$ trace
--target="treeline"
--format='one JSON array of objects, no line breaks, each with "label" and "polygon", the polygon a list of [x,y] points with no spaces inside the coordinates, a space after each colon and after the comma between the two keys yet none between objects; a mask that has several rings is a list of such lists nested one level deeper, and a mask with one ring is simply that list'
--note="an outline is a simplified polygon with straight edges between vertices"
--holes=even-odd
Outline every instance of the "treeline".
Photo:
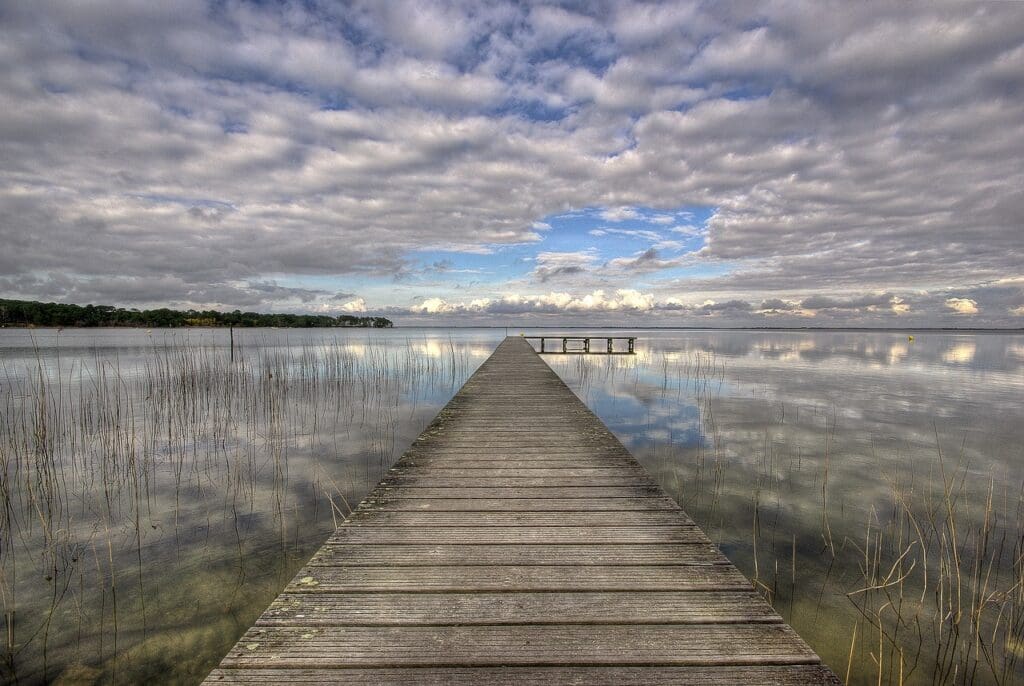
[{"label": "treeline", "polygon": [[208,326],[317,328],[324,327],[363,327],[386,328],[392,326],[392,321],[383,317],[340,315],[264,314],[252,312],[221,312],[210,310],[175,310],[164,308],[148,310],[126,309],[103,305],[80,305],[0,299],[0,326],[87,327],[173,327]]}]

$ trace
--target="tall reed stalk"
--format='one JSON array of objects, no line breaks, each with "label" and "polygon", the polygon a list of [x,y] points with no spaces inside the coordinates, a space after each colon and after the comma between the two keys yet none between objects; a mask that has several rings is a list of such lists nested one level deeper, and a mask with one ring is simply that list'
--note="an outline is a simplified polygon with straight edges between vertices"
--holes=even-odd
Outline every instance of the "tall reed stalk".
[{"label": "tall reed stalk", "polygon": [[[150,347],[113,354],[106,350],[66,360],[41,347],[30,363],[0,367],[0,596],[4,617],[0,680],[42,681],[66,674],[94,674],[100,680],[142,680],[161,664],[154,641],[173,640],[175,626],[167,626],[168,614],[200,634],[205,612],[225,621],[214,608],[183,606],[179,589],[191,585],[237,616],[202,661],[182,654],[186,681],[207,669],[262,607],[243,601],[258,588],[263,597],[280,587],[334,522],[384,473],[404,444],[398,433],[416,435],[432,407],[448,397],[478,362],[466,346],[425,340],[385,341],[238,336],[234,348],[194,344],[167,336],[155,338]],[[209,587],[215,578],[231,579],[224,587]]]},{"label": "tall reed stalk", "polygon": [[[627,443],[716,542],[722,544],[756,587],[823,654],[834,656],[833,667],[853,683],[897,684],[1019,683],[1024,675],[1024,475],[976,468],[984,457],[967,439],[935,425],[907,428],[903,448],[885,436],[864,435],[864,422],[843,426],[851,408],[835,401],[788,400],[766,385],[731,378],[727,361],[709,350],[645,350],[636,358],[579,357],[559,365],[571,385],[613,426],[625,426]],[[624,399],[626,394],[644,400],[642,416]]]}]

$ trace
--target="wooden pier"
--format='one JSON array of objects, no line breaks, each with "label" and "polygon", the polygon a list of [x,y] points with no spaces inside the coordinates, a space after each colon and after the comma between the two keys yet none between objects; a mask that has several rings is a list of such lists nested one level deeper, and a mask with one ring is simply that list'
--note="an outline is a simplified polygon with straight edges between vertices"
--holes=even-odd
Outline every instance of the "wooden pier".
[{"label": "wooden pier", "polygon": [[506,338],[341,527],[331,537],[207,678],[209,684],[623,684],[835,684],[839,682],[800,637],[753,591],[750,584],[521,337]]},{"label": "wooden pier", "polygon": [[[542,335],[524,336],[528,340],[539,340],[539,354],[596,354],[619,355],[635,355],[635,337],[627,336],[565,335],[561,334],[553,335]],[[548,340],[560,342],[560,348],[557,344],[553,349],[547,345]],[[604,341],[605,347],[594,347],[591,342]],[[620,349],[624,342],[626,350]],[[616,341],[620,342],[618,349],[616,347]]]}]

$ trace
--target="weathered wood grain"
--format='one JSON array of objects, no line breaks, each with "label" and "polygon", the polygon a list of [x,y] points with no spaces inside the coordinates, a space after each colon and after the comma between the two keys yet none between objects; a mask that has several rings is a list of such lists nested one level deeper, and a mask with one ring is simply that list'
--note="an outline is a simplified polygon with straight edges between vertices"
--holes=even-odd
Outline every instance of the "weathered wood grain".
[{"label": "weathered wood grain", "polygon": [[[545,466],[537,466],[514,468],[497,467],[466,469],[459,466],[429,465],[431,474],[437,478],[456,479],[496,479],[525,477],[534,480],[540,480],[545,483],[566,480],[573,482],[586,481],[593,479],[618,483],[636,478],[647,480],[651,477],[637,465],[608,467],[574,467],[552,468]],[[407,475],[411,477],[419,476],[414,466],[410,465],[389,473],[397,477]]]},{"label": "weathered wood grain", "polygon": [[414,447],[405,455],[411,458],[425,457],[434,459],[451,458],[468,458],[497,460],[514,459],[526,460],[555,458],[560,457],[564,459],[624,459],[624,452],[619,447],[607,447],[582,451],[578,448],[545,446],[541,447],[522,445],[502,449],[494,448],[485,449],[475,446],[450,445],[444,446],[436,443]]},{"label": "weathered wood grain", "polygon": [[353,527],[461,527],[471,522],[476,527],[644,527],[677,526],[681,523],[693,524],[678,511],[631,511],[627,510],[584,512],[540,512],[526,511],[492,512],[481,511],[429,512],[399,512],[375,509],[357,509],[348,520]]},{"label": "weathered wood grain", "polygon": [[493,455],[485,459],[474,456],[459,456],[407,457],[403,462],[403,468],[460,469],[480,469],[489,470],[498,467],[509,470],[530,469],[565,469],[572,470],[583,468],[635,467],[637,462],[622,456],[613,456],[597,458],[590,456],[574,456],[570,454],[529,456],[529,459],[518,459],[510,455],[505,457],[497,457]]},{"label": "weathered wood grain", "polygon": [[530,624],[647,624],[780,623],[782,619],[754,592],[624,592],[476,593],[288,594],[281,594],[258,621],[258,626],[383,626],[406,625],[418,626]]},{"label": "weathered wood grain", "polygon": [[613,665],[643,664],[688,665],[804,664],[817,662],[817,656],[784,624],[745,624],[665,625],[609,625],[421,626],[357,627],[349,626],[297,627],[263,626],[250,628],[221,664],[225,667],[265,666],[268,660],[281,667],[431,666],[600,664]]},{"label": "weathered wood grain", "polygon": [[206,683],[486,684],[838,684],[837,679],[664,491],[658,487],[609,430],[572,393],[522,339],[506,339],[437,416],[379,484],[333,534],[210,675]]},{"label": "weathered wood grain", "polygon": [[326,684],[416,686],[463,686],[483,684],[494,686],[551,686],[555,684],[574,686],[803,686],[810,684],[837,686],[840,682],[832,672],[821,665],[672,667],[668,666],[605,666],[575,665],[566,667],[471,667],[419,668],[275,669],[216,669],[206,683],[217,684],[280,684],[313,685]]},{"label": "weathered wood grain", "polygon": [[511,499],[560,498],[614,499],[646,497],[657,498],[665,497],[664,492],[655,485],[595,487],[584,486],[496,487],[439,487],[407,485],[401,488],[384,484],[372,493],[368,498],[414,498],[418,499],[429,498],[494,498]]},{"label": "weathered wood grain", "polygon": [[309,565],[344,567],[353,566],[430,566],[507,565],[530,566],[543,565],[582,566],[587,565],[626,566],[705,564],[723,564],[728,562],[718,549],[709,543],[681,544],[563,544],[559,545],[531,544],[462,545],[456,544],[405,544],[401,545],[379,544],[342,544],[326,543],[310,560]]},{"label": "weathered wood grain", "polygon": [[513,543],[529,544],[622,543],[705,543],[709,540],[696,525],[681,523],[671,526],[597,526],[593,527],[555,526],[446,526],[442,527],[430,526],[391,527],[379,526],[342,526],[327,540],[331,543],[370,543],[395,545],[433,543],[440,541],[465,544],[490,544]]},{"label": "weathered wood grain", "polygon": [[454,477],[432,473],[407,473],[387,478],[386,485],[393,487],[469,488],[471,487],[482,488],[564,487],[654,486],[653,481],[647,475],[590,477],[540,476],[525,476],[479,477],[470,476]]},{"label": "weathered wood grain", "polygon": [[543,512],[679,511],[679,506],[669,497],[624,498],[450,498],[381,497],[364,501],[356,511],[365,508],[369,510],[404,512],[461,512]]},{"label": "weathered wood grain", "polygon": [[497,565],[401,567],[363,567],[305,566],[286,589],[294,593],[355,592],[457,592],[507,591],[522,592],[586,591],[693,591],[724,590],[750,591],[752,585],[733,566],[711,563],[705,564],[655,566],[604,565],[538,566]]}]

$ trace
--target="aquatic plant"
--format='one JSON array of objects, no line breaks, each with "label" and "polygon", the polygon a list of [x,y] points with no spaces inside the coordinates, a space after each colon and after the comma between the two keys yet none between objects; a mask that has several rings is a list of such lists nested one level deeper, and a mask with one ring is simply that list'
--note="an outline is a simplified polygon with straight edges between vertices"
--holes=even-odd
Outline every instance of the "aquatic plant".
[{"label": "aquatic plant", "polygon": [[[1024,677],[1020,659],[1024,640],[1024,474],[1020,470],[1020,443],[1011,422],[972,415],[950,422],[950,392],[944,388],[905,388],[911,379],[886,380],[892,353],[838,346],[832,358],[855,357],[879,368],[878,377],[811,377],[814,367],[797,363],[803,342],[764,336],[763,349],[731,355],[717,354],[706,335],[694,334],[680,350],[678,338],[662,346],[646,341],[638,358],[547,358],[750,579],[753,584],[836,671],[852,683],[1014,683]],[[891,399],[902,425],[876,399],[882,393],[931,399],[915,408],[896,395]],[[979,387],[966,385],[967,409],[986,406]],[[993,398],[999,402],[1007,393],[996,388]],[[936,421],[937,412],[948,416],[942,425]]]},{"label": "aquatic plant", "polygon": [[143,681],[155,674],[170,680],[193,681],[204,676],[335,525],[370,487],[482,359],[468,346],[422,338],[381,340],[328,333],[316,336],[236,334],[239,344],[232,354],[224,345],[199,345],[160,334],[144,349],[62,359],[58,350],[40,348],[16,367],[4,362],[0,374],[0,590],[5,620],[1,680],[47,681],[74,672],[104,680]]}]

